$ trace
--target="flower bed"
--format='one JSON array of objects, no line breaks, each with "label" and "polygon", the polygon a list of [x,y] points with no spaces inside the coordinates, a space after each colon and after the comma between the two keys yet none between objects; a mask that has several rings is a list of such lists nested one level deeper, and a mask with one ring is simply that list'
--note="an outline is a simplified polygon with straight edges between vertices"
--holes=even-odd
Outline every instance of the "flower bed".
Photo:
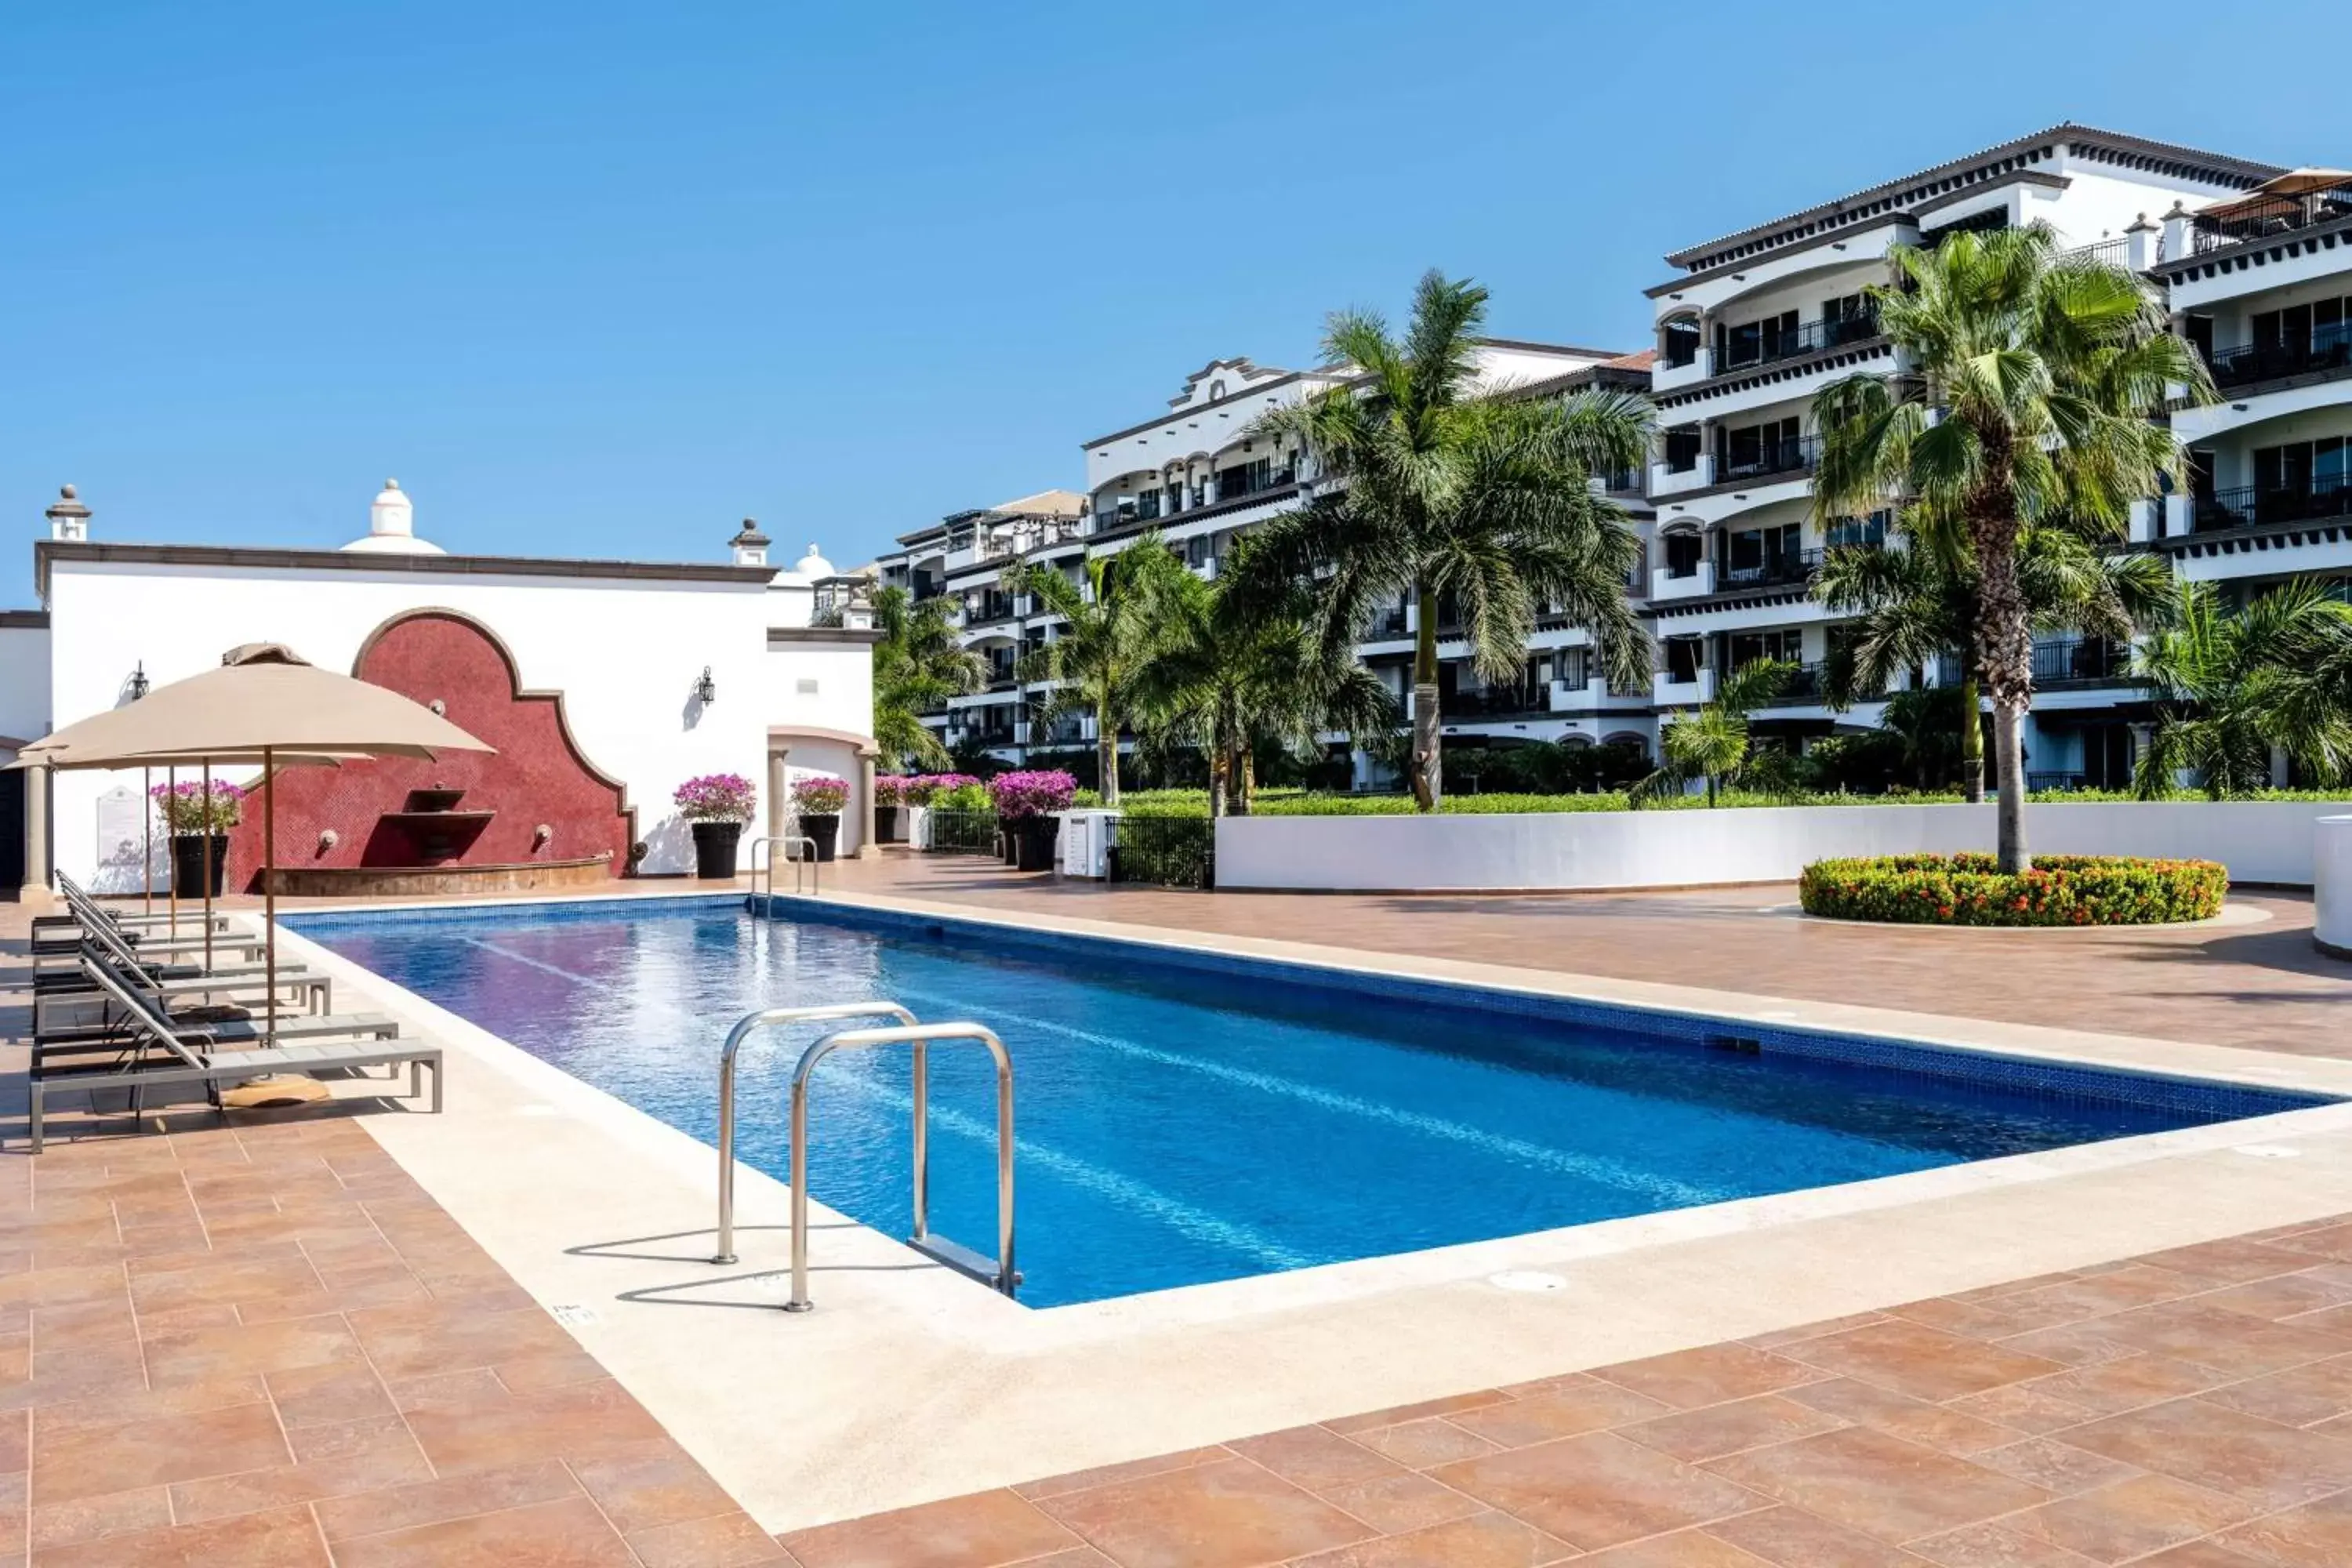
[{"label": "flower bed", "polygon": [[1991,855],[1971,853],[1953,855],[1904,855],[1817,861],[1805,868],[1800,882],[1800,900],[1807,913],[1828,918],[1890,922],[1985,926],[2138,925],[2195,921],[2219,915],[2228,886],[2227,869],[2216,861],[2057,855],[2039,858],[2033,868],[2017,877],[2000,874]]}]

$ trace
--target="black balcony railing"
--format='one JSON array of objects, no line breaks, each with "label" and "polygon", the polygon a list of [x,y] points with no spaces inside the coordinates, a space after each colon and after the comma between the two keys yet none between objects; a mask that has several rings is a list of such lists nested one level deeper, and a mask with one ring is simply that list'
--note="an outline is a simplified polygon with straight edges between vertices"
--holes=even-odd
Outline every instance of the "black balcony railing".
[{"label": "black balcony railing", "polygon": [[1548,710],[1548,691],[1543,688],[1523,687],[1461,690],[1441,696],[1440,710],[1443,717],[1473,718],[1541,712]]},{"label": "black balcony railing", "polygon": [[1127,815],[1119,818],[1114,830],[1112,873],[1114,880],[1184,888],[1210,888],[1214,886],[1214,823],[1207,817],[1167,817]]},{"label": "black balcony railing", "polygon": [[2294,196],[2273,197],[2262,202],[2257,211],[2224,217],[2199,216],[2192,219],[2192,248],[2200,254],[2244,242],[2259,240],[2352,216],[2352,188],[2337,187]]},{"label": "black balcony railing", "polygon": [[1711,374],[1724,375],[1878,337],[1879,328],[1874,313],[1865,312],[1857,316],[1836,320],[1815,320],[1792,328],[1749,338],[1732,333],[1720,342]]},{"label": "black balcony railing", "polygon": [[1399,607],[1381,614],[1374,618],[1367,630],[1367,638],[1372,640],[1387,640],[1403,637],[1409,635],[1407,614],[1403,608]]},{"label": "black balcony railing", "polygon": [[928,849],[940,852],[994,854],[998,846],[998,821],[993,812],[969,812],[931,809],[927,815]]},{"label": "black balcony railing", "polygon": [[2337,323],[2313,330],[2308,342],[2242,345],[2215,351],[2209,359],[2216,388],[2230,389],[2262,382],[2302,375],[2352,371],[2352,324]]},{"label": "black balcony railing", "polygon": [[1765,555],[1761,561],[1732,565],[1727,560],[1717,567],[1717,590],[1721,591],[1809,582],[1822,563],[1823,550],[1812,549],[1774,551]]},{"label": "black balcony railing", "polygon": [[2068,637],[2035,642],[2032,650],[2032,673],[2036,687],[2043,689],[2111,684],[2128,679],[2129,651],[2121,645],[2103,639]]},{"label": "black balcony railing", "polygon": [[1810,705],[1822,701],[1823,688],[1823,673],[1822,665],[1816,662],[1801,663],[1788,675],[1775,694],[1762,703],[1763,708]]},{"label": "black balcony railing", "polygon": [[1745,451],[1727,446],[1721,458],[1721,468],[1716,477],[1718,483],[1732,482],[1765,476],[1807,472],[1818,466],[1821,446],[1819,437],[1802,437],[1765,441],[1759,450]]},{"label": "black balcony railing", "polygon": [[2295,488],[2244,487],[2221,490],[2198,498],[2195,504],[2195,531],[2207,531],[2262,524],[2297,522],[2352,516],[2352,477],[2327,476]]}]

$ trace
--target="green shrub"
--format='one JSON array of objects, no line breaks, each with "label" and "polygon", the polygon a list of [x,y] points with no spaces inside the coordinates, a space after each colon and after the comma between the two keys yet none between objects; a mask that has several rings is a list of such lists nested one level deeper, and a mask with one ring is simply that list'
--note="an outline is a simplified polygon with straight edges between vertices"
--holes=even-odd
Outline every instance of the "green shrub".
[{"label": "green shrub", "polygon": [[1999,873],[1992,855],[1968,853],[1953,855],[1910,855],[1822,860],[1807,867],[1800,881],[1800,903],[1808,913],[1829,918],[1906,923],[1989,926],[2140,925],[2200,921],[2219,914],[2228,887],[2226,868],[2212,861],[2053,855],[2038,858],[2033,868],[2017,877]]}]

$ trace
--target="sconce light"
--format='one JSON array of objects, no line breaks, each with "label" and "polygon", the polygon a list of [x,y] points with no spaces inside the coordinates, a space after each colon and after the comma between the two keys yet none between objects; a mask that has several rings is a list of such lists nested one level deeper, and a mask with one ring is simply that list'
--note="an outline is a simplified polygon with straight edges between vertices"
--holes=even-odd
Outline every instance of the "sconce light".
[{"label": "sconce light", "polygon": [[131,700],[137,701],[148,695],[151,689],[151,683],[143,671],[143,659],[135,666],[133,675],[131,679],[128,689]]},{"label": "sconce light", "polygon": [[692,689],[698,700],[706,705],[715,702],[716,689],[711,668],[707,665]]}]

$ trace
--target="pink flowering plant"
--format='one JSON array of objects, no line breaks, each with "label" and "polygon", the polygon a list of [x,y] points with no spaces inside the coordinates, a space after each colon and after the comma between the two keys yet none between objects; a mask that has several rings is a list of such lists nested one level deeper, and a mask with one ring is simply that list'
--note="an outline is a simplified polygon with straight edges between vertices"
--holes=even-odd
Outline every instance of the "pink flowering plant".
[{"label": "pink flowering plant", "polygon": [[839,776],[825,774],[809,774],[799,779],[792,784],[792,798],[800,814],[813,816],[835,816],[841,813],[847,802],[849,790],[846,781]]},{"label": "pink flowering plant", "polygon": [[988,789],[1001,820],[1015,820],[1068,810],[1076,795],[1076,784],[1073,774],[1062,770],[1013,771],[998,775],[989,783]]},{"label": "pink flowering plant", "polygon": [[238,825],[247,791],[236,785],[215,780],[209,786],[209,805],[206,786],[201,780],[153,785],[148,792],[169,834],[184,836],[219,835]]},{"label": "pink flowering plant", "polygon": [[880,774],[874,781],[875,800],[877,808],[889,808],[908,805],[908,786],[917,781],[906,775]]},{"label": "pink flowering plant", "polygon": [[756,797],[752,784],[740,774],[717,773],[691,778],[678,785],[672,798],[682,817],[689,821],[745,822],[752,817]]}]

